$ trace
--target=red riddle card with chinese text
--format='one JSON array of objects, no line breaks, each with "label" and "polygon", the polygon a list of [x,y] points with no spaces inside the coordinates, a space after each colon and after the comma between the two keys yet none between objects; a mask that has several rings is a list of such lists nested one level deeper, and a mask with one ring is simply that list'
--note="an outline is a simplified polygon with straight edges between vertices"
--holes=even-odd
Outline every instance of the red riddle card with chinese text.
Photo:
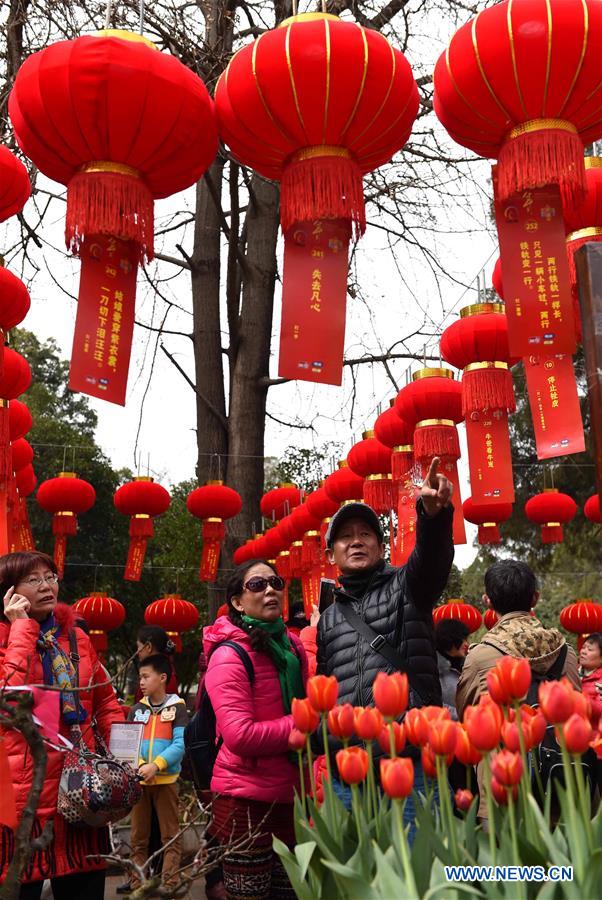
[{"label": "red riddle card with chinese text", "polygon": [[470,413],[465,419],[468,450],[472,502],[489,504],[502,503],[513,503],[515,498],[513,483],[507,411],[498,409]]},{"label": "red riddle card with chinese text", "polygon": [[585,451],[583,426],[572,357],[560,355],[551,357],[530,356],[523,360],[526,377],[537,448],[538,460]]},{"label": "red riddle card with chinese text", "polygon": [[[521,192],[502,202],[495,196],[495,213],[499,239],[505,302],[508,324],[510,352],[514,357],[525,357],[534,354],[544,355],[573,354],[576,349],[576,339],[573,306],[560,192],[556,184]],[[496,182],[494,166],[494,190]]]},{"label": "red riddle card with chinese text", "polygon": [[342,380],[350,226],[346,220],[321,220],[312,222],[298,223],[286,233],[285,240],[279,363],[279,376],[287,378],[340,386]]},{"label": "red riddle card with chinese text", "polygon": [[124,406],[134,323],[138,247],[133,243],[104,235],[86,236],[81,248],[81,271],[77,313],[71,359],[69,385],[71,389]]}]

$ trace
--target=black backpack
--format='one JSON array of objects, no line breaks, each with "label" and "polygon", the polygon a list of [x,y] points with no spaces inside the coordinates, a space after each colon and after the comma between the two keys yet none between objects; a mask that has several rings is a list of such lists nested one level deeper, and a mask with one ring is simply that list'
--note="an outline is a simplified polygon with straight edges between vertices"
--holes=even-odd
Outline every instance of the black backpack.
[{"label": "black backpack", "polygon": [[[209,790],[215,762],[223,739],[217,740],[215,712],[204,683],[201,689],[201,698],[199,707],[184,730],[184,740],[186,757],[190,768],[195,786],[198,791],[204,791]],[[251,685],[255,682],[255,674],[253,664],[250,657],[244,648],[234,641],[226,640],[219,644],[214,651],[225,646],[232,648],[238,655],[243,663]]]}]

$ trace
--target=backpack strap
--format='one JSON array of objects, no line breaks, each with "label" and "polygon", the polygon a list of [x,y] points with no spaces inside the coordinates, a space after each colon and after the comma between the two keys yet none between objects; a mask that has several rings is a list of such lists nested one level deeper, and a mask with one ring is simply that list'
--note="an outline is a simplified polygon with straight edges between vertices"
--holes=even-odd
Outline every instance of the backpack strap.
[{"label": "backpack strap", "polygon": [[251,685],[253,685],[255,678],[255,673],[252,661],[248,653],[238,642],[231,640],[226,640],[217,645],[214,652],[221,647],[227,646],[234,650],[239,657],[243,664]]}]

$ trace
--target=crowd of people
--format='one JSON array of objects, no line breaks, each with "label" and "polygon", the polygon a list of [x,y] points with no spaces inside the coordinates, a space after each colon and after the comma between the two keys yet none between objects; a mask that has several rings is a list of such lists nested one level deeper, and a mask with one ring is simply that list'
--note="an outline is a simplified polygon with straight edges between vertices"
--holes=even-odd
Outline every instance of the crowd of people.
[{"label": "crowd of people", "polygon": [[[227,848],[221,864],[207,879],[207,898],[293,898],[295,894],[272,844],[273,835],[292,848],[295,844],[294,799],[299,789],[299,770],[288,749],[293,726],[292,701],[304,697],[307,678],[314,673],[337,676],[340,704],[371,705],[373,680],[380,671],[405,671],[410,685],[410,707],[446,705],[455,720],[487,690],[487,673],[503,655],[529,659],[535,678],[566,677],[589,698],[594,726],[602,714],[602,634],[589,635],[578,656],[556,629],[544,627],[532,613],[539,599],[536,576],[526,564],[512,559],[496,563],[486,572],[484,600],[498,615],[497,622],[481,641],[468,649],[468,629],[460,621],[442,621],[434,628],[431,614],[447,583],[454,555],[452,535],[452,486],[434,460],[418,498],[416,546],[406,565],[396,568],[386,563],[384,535],[378,515],[365,503],[347,503],[332,518],[326,536],[326,553],[341,575],[330,606],[307,621],[302,608],[292,608],[288,628],[282,617],[285,583],[271,563],[255,559],[235,569],[227,587],[227,604],[214,623],[203,630],[202,687],[215,715],[216,753],[211,782],[212,802],[207,844]],[[190,715],[178,693],[170,658],[173,647],[163,629],[144,626],[137,636],[139,691],[131,708],[120,703],[85,631],[77,625],[72,608],[58,602],[58,578],[54,560],[42,553],[13,553],[0,558],[0,588],[4,601],[0,624],[0,682],[6,688],[34,685],[60,687],[60,733],[69,738],[75,728],[91,750],[96,730],[108,743],[111,724],[128,720],[144,726],[138,772],[143,789],[131,815],[131,859],[141,867],[151,854],[163,848],[161,878],[166,891],[177,884],[181,861],[178,782],[185,753],[184,732]],[[50,879],[54,898],[102,900],[105,890],[105,864],[100,857],[111,850],[108,827],[71,826],[56,808],[64,751],[49,745],[46,777],[34,820],[33,837],[40,837],[48,819],[54,824],[51,841],[37,841],[22,877],[21,899],[40,898],[44,881]],[[34,774],[34,761],[22,734],[11,728],[3,736],[10,765],[18,814],[23,813]],[[15,847],[15,832],[4,824],[0,846],[0,882],[5,875]],[[344,804],[350,806],[350,792],[334,768],[333,788]],[[414,756],[416,790],[424,784],[419,753],[409,746],[404,752]],[[139,885],[136,869],[118,890],[126,895]],[[412,841],[415,809],[409,801],[404,812]],[[249,843],[235,843],[251,829],[255,838]],[[331,752],[340,749],[336,739],[330,736]],[[325,751],[316,737],[315,754]],[[463,777],[450,768],[450,780]]]}]

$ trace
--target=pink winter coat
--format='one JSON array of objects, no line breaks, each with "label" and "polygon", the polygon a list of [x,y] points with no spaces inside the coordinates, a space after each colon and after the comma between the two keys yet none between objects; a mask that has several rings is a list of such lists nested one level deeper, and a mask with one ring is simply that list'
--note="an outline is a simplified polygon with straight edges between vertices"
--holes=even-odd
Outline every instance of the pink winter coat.
[{"label": "pink winter coat", "polygon": [[[289,760],[288,739],[293,727],[292,715],[285,715],[277,669],[267,654],[254,651],[251,646],[249,635],[231,622],[227,616],[222,616],[204,630],[203,646],[208,659],[208,667],[204,682],[216,715],[217,733],[222,741],[214,768],[211,786],[213,792],[264,802],[292,802],[298,783],[298,766]],[[216,646],[226,640],[231,640],[241,644],[250,656],[255,672],[255,681],[251,685],[242,661],[232,648],[224,647],[215,654]],[[288,633],[301,661],[303,684],[307,679],[307,658],[300,639]]]}]

